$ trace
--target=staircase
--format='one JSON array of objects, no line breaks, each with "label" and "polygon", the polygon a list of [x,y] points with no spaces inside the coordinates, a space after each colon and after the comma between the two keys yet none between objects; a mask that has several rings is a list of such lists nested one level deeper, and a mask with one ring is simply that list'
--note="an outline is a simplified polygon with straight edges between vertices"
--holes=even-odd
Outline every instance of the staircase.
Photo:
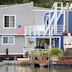
[{"label": "staircase", "polygon": [[64,51],[64,56],[72,56],[72,48],[69,48]]}]

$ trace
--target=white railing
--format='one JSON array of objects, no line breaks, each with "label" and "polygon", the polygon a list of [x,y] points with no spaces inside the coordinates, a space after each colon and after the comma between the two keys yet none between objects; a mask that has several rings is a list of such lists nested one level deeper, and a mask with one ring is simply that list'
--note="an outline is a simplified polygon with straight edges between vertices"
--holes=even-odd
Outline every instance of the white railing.
[{"label": "white railing", "polygon": [[46,34],[47,35],[51,35],[62,34],[63,32],[64,27],[63,29],[64,26],[62,25],[57,25],[57,29],[54,25],[51,25],[50,28]]},{"label": "white railing", "polygon": [[[54,27],[54,25],[51,25],[50,28],[46,34],[44,34],[45,30],[45,25],[29,25],[31,26],[27,26],[25,27],[26,31],[25,29],[25,35],[50,35],[51,32],[52,35],[56,34],[54,35],[58,34],[62,34],[63,32],[63,25],[57,25],[57,28]],[[57,29],[57,30],[56,31],[56,29]]]},{"label": "white railing", "polygon": [[63,33],[63,25],[58,25],[57,28],[57,35],[58,33],[61,34]]},{"label": "white railing", "polygon": [[38,49],[36,48],[34,49],[36,52],[43,51],[47,52],[49,49],[50,48],[46,49]]},{"label": "white railing", "polygon": [[45,25],[28,25],[30,26],[25,26],[25,34],[28,35],[37,35],[44,34],[45,29]]},{"label": "white railing", "polygon": [[[55,28],[52,24],[53,29],[52,33],[53,35],[56,34],[62,34],[63,32],[63,25],[57,25],[57,28]],[[56,29],[58,30],[55,30]]]},{"label": "white railing", "polygon": [[52,9],[57,10],[62,10],[63,8],[63,2],[54,2],[53,7],[52,5]]},{"label": "white railing", "polygon": [[52,16],[49,17],[50,20],[49,21],[49,23],[44,34],[46,34],[50,28],[51,25],[56,16],[55,15],[55,11],[53,15],[51,19],[50,17]]}]

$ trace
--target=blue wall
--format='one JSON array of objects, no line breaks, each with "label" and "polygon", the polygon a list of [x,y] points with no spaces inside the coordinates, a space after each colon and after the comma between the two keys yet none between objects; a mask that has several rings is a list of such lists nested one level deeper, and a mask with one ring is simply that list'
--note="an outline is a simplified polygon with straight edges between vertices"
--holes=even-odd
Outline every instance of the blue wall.
[{"label": "blue wall", "polygon": [[72,11],[69,11],[69,32],[72,33]]},{"label": "blue wall", "polygon": [[[44,22],[46,25],[47,26],[46,22],[47,24],[47,19],[49,18],[47,18],[50,13],[51,17],[52,19],[52,17],[54,13],[55,12],[47,13],[49,12],[45,13],[44,20]],[[59,25],[63,25],[64,21],[63,23],[64,19],[64,15],[62,14],[59,19],[57,23]],[[54,19],[52,23],[53,25],[54,23]],[[59,15],[59,12],[56,13],[58,13],[57,16]],[[48,22],[49,22],[49,21],[48,20]]]},{"label": "blue wall", "polygon": [[57,23],[59,25],[63,25],[64,23],[64,14],[62,14],[59,19]]}]

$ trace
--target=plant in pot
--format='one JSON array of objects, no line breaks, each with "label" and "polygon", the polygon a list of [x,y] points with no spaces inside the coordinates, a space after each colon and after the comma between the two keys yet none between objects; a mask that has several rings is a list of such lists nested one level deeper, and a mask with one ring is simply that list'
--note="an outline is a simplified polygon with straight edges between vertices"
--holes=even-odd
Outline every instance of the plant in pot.
[{"label": "plant in pot", "polygon": [[40,51],[40,60],[45,60],[45,55],[46,55],[45,51]]},{"label": "plant in pot", "polygon": [[31,55],[30,56],[31,62],[34,62],[35,51],[31,51]]},{"label": "plant in pot", "polygon": [[63,56],[63,51],[61,49],[57,48],[52,48],[49,50],[49,54],[50,60],[53,62],[51,63],[56,63],[59,59],[59,58]]}]

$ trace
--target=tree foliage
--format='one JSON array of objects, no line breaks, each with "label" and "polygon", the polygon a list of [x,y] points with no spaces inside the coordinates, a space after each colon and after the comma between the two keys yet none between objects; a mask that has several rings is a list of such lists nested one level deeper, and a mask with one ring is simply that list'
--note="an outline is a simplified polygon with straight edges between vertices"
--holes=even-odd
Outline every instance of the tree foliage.
[{"label": "tree foliage", "polygon": [[[6,5],[11,4],[15,4],[19,3],[17,4],[22,3],[27,3],[33,1],[34,2],[34,6],[45,7],[46,8],[50,8],[54,2],[64,2],[65,5],[65,0],[0,0],[0,5],[4,5],[5,4]],[[70,0],[70,4],[72,1],[72,0]]]}]

